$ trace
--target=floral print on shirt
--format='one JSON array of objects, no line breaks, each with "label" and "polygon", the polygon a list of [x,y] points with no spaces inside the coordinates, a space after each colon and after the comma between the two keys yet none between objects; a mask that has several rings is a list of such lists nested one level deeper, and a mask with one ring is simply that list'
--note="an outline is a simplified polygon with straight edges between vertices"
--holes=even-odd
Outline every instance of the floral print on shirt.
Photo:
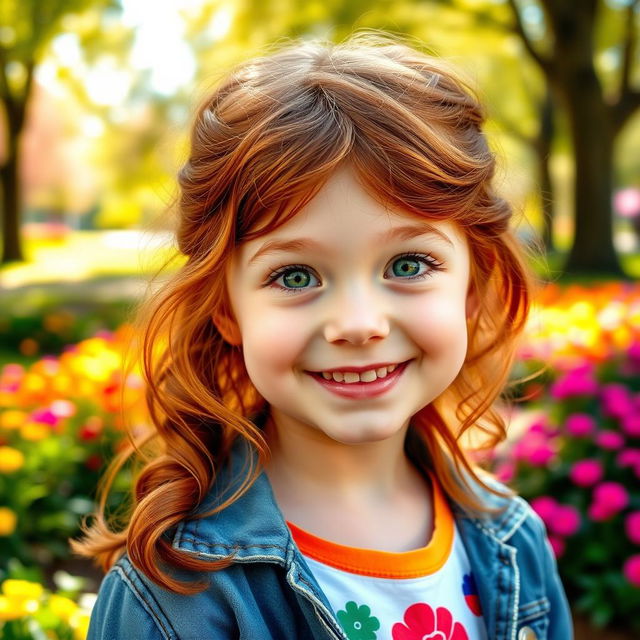
[{"label": "floral print on shirt", "polygon": [[482,614],[478,591],[474,576],[472,572],[463,576],[463,582],[462,587],[465,600],[470,610],[477,616],[481,616]]},{"label": "floral print on shirt", "polygon": [[395,623],[392,629],[392,640],[469,640],[465,628],[458,622],[454,622],[451,612],[446,607],[439,607],[434,611],[432,607],[425,603],[416,603],[407,608],[404,615],[404,623]]},{"label": "floral print on shirt", "polygon": [[380,627],[380,623],[377,617],[371,615],[371,608],[365,604],[358,606],[355,601],[350,601],[345,604],[345,609],[337,612],[337,617],[349,640],[376,640],[377,636],[376,632]]}]

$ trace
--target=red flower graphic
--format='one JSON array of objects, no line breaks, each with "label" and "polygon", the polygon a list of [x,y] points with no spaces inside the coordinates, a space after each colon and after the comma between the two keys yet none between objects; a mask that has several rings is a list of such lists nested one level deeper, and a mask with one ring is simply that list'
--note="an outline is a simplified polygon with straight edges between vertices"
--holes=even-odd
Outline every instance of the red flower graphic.
[{"label": "red flower graphic", "polygon": [[393,624],[392,633],[393,640],[468,640],[468,635],[464,627],[458,622],[454,623],[452,615],[449,610],[443,607],[438,607],[435,612],[427,603],[416,603],[407,608],[404,615],[404,624],[400,623]]}]

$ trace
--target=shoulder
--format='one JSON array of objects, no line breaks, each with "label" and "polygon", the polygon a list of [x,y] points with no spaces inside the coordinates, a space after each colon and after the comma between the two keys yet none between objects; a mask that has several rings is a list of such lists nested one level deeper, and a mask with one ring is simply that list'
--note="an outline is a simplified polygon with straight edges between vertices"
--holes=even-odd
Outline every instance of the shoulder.
[{"label": "shoulder", "polygon": [[125,555],[107,572],[101,584],[96,602],[93,609],[88,634],[88,640],[104,640],[120,637],[135,637],[140,640],[174,640],[178,637],[168,619],[147,584]]},{"label": "shoulder", "polygon": [[516,547],[527,546],[546,551],[546,545],[547,537],[544,523],[528,502],[508,487],[489,474],[483,473],[480,477],[486,485],[499,493],[494,493],[476,483],[472,485],[474,492],[481,502],[488,510],[483,513],[472,513],[454,505],[454,510],[459,520],[468,520],[478,529],[502,543],[508,543]]}]

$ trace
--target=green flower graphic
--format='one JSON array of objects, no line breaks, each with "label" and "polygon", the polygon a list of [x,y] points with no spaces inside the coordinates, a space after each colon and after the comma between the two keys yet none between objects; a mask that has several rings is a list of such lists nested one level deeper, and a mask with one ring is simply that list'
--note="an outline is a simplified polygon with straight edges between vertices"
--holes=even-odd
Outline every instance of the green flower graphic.
[{"label": "green flower graphic", "polygon": [[365,605],[358,606],[354,601],[348,601],[345,606],[345,610],[341,610],[337,612],[337,617],[349,640],[376,640],[376,635],[375,631],[380,628],[380,623],[377,617],[371,615],[371,610],[369,606]]}]

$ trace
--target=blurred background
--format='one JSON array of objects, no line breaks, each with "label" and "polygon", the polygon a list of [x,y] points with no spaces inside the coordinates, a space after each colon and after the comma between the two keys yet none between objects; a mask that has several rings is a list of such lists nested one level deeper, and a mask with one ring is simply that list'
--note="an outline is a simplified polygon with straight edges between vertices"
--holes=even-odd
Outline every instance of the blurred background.
[{"label": "blurred background", "polygon": [[[122,362],[135,303],[180,264],[173,241],[175,175],[186,157],[190,114],[199,100],[232,65],[285,38],[319,36],[339,41],[363,27],[415,37],[428,52],[449,59],[475,87],[488,112],[487,136],[498,157],[497,188],[514,205],[516,233],[529,248],[542,285],[522,347],[504,413],[511,425],[509,441],[493,456],[478,460],[523,494],[545,520],[577,624],[576,638],[639,638],[640,598],[640,235],[640,0],[331,0],[305,2],[286,0],[0,0],[0,598],[0,635],[4,638],[84,638],[100,572],[70,554],[66,540],[77,534],[79,519],[93,509],[98,480],[123,437],[123,414],[134,424],[147,424],[140,372],[123,373]],[[115,487],[125,493],[131,481],[126,468]]]}]

